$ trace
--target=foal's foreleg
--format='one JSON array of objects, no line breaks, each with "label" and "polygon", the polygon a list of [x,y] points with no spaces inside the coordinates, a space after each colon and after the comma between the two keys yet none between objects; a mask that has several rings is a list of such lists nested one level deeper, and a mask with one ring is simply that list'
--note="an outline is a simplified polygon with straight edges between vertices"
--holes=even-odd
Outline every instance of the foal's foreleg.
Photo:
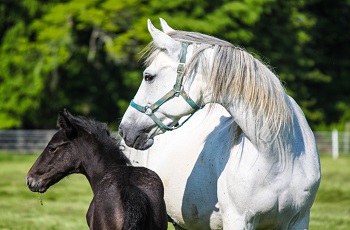
[{"label": "foal's foreleg", "polygon": [[181,227],[181,226],[174,222],[172,218],[168,215],[167,214],[168,222],[172,223],[173,227],[174,225],[175,230],[187,230]]}]

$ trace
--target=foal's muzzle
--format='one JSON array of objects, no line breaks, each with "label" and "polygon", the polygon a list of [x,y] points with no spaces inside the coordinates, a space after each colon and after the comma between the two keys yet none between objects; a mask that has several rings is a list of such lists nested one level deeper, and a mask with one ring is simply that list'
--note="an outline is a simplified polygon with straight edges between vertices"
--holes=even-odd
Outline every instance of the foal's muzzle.
[{"label": "foal's muzzle", "polygon": [[37,192],[44,193],[48,188],[49,187],[43,186],[43,183],[41,179],[33,177],[33,176],[28,175],[26,178],[26,184],[29,189],[33,192]]}]

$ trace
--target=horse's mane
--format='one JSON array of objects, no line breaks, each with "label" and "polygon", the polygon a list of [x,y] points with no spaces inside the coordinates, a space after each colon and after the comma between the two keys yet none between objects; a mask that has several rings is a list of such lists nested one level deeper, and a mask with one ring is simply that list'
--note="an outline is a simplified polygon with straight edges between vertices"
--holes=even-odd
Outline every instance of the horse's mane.
[{"label": "horse's mane", "polygon": [[[281,129],[290,128],[293,122],[293,116],[289,104],[287,95],[283,86],[278,78],[269,67],[254,57],[249,53],[243,49],[230,43],[214,37],[194,32],[177,31],[173,31],[167,34],[179,42],[186,42],[194,44],[194,49],[192,59],[187,63],[186,72],[186,78],[189,79],[198,65],[206,67],[201,69],[205,76],[210,76],[208,87],[214,99],[214,102],[227,104],[231,103],[238,98],[242,100],[244,108],[251,108],[256,115],[257,121],[264,125],[260,129],[267,128],[271,134],[277,135]],[[146,48],[149,52],[145,61],[146,65],[153,61],[157,54],[163,51],[151,44]],[[205,55],[205,51],[211,49],[212,61]]]},{"label": "horse's mane", "polygon": [[69,118],[73,125],[74,125],[78,128],[82,129],[95,137],[98,143],[100,143],[104,150],[109,153],[115,159],[119,162],[127,165],[131,165],[130,161],[125,155],[122,150],[122,146],[121,146],[116,138],[112,136],[110,131],[106,123],[103,123],[90,118],[87,118],[83,116],[74,116],[70,114]]}]

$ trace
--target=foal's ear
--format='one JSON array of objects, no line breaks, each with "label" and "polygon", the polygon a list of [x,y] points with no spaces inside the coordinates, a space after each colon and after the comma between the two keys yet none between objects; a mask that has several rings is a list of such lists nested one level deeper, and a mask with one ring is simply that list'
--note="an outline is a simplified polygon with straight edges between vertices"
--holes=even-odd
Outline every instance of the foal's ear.
[{"label": "foal's ear", "polygon": [[[181,48],[181,43],[175,40],[165,33],[161,31],[154,27],[149,18],[148,21],[148,29],[153,39],[153,41],[156,47],[167,50],[169,55],[173,55],[180,52]],[[163,26],[167,29],[171,27],[167,26],[166,22],[164,20],[163,19],[162,27]]]},{"label": "foal's ear", "polygon": [[66,135],[69,139],[72,139],[77,136],[77,130],[73,123],[71,122],[70,117],[72,116],[65,108],[63,112],[59,112],[58,117],[57,123],[59,127],[63,129],[65,131]]}]

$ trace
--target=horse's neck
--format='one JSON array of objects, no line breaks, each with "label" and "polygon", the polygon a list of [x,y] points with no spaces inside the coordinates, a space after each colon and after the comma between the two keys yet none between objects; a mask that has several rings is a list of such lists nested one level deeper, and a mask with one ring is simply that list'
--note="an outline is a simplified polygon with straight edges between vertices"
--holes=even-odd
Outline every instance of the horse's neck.
[{"label": "horse's neck", "polygon": [[281,156],[278,155],[289,150],[288,142],[290,142],[293,135],[291,130],[286,128],[281,128],[278,133],[274,132],[270,127],[266,126],[266,122],[264,122],[264,119],[258,119],[257,116],[252,109],[243,105],[244,103],[238,100],[230,105],[226,106],[226,108],[245,134],[245,135],[262,155],[265,155],[265,157],[269,158],[273,161],[278,160]]}]

